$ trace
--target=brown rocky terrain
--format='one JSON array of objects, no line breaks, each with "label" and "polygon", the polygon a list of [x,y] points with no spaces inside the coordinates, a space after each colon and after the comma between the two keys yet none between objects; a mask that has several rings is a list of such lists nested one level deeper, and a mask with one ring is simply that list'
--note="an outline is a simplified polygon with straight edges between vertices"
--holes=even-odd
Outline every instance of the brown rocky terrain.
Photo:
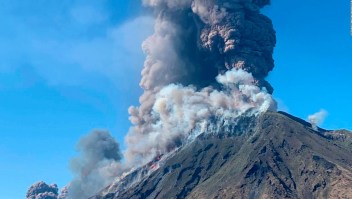
[{"label": "brown rocky terrain", "polygon": [[268,112],[258,117],[244,118],[232,130],[213,134],[204,134],[166,159],[158,169],[131,186],[109,186],[98,195],[91,198],[98,199],[131,199],[158,198],[162,199],[181,198],[197,199],[264,198],[352,198],[352,134],[346,130],[334,131],[328,131],[323,129],[313,130],[310,124],[300,119],[284,113]]}]

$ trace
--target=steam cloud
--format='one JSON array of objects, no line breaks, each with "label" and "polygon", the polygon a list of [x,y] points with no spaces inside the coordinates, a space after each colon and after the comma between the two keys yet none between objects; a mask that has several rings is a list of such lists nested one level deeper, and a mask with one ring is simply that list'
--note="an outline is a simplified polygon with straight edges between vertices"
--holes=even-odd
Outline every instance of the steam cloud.
[{"label": "steam cloud", "polygon": [[[126,138],[128,145],[128,149],[125,155],[127,162],[131,160],[133,164],[143,164],[149,161],[154,157],[167,153],[183,144],[186,141],[198,134],[211,131],[218,132],[216,129],[220,129],[224,121],[229,121],[245,113],[257,114],[258,113],[276,109],[276,105],[271,96],[265,89],[262,90],[253,83],[254,79],[252,75],[240,69],[234,69],[216,77],[217,81],[223,88],[221,91],[208,87],[198,90],[193,86],[189,86],[185,87],[179,84],[171,84],[161,89],[155,96],[155,101],[151,110],[149,123],[142,126],[148,129],[147,133],[140,132],[140,126],[133,127]],[[214,117],[221,121],[218,128],[212,119]]]},{"label": "steam cloud", "polygon": [[94,131],[80,140],[77,147],[78,151],[81,153],[81,157],[76,158],[71,162],[71,166],[76,175],[75,177],[68,187],[67,198],[70,199],[85,199],[91,196],[99,191],[103,187],[107,185],[118,175],[117,171],[121,170],[119,161],[121,160],[121,156],[119,148],[119,144],[115,140],[108,132],[104,131]]},{"label": "steam cloud", "polygon": [[324,121],[328,114],[328,112],[327,111],[322,109],[318,112],[308,116],[308,120],[311,124],[313,129],[318,130],[318,125],[321,125]]},{"label": "steam cloud", "polygon": [[140,99],[140,107],[129,107],[130,119],[133,125],[130,129],[125,139],[127,148],[124,152],[124,162],[120,162],[119,146],[107,132],[94,132],[81,140],[77,148],[83,155],[72,162],[72,167],[77,175],[70,185],[65,193],[69,199],[76,199],[87,198],[109,183],[118,175],[132,168],[138,167],[191,141],[198,135],[205,132],[217,133],[220,128],[234,119],[244,114],[255,115],[268,110],[276,110],[276,104],[272,97],[273,88],[265,79],[274,66],[272,55],[276,41],[275,32],[270,19],[260,13],[260,9],[269,4],[271,0],[143,0],[144,4],[154,10],[156,17],[154,33],[141,45],[146,55],[140,86],[145,90]]}]

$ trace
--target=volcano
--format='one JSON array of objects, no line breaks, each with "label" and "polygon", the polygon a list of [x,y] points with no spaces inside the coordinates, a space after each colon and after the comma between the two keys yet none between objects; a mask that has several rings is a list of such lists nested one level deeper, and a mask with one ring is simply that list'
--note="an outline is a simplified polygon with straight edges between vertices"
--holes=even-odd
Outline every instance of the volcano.
[{"label": "volcano", "polygon": [[310,123],[283,112],[266,112],[257,117],[243,117],[230,129],[215,133],[204,133],[200,135],[192,142],[176,151],[161,161],[157,160],[128,174],[117,182],[107,187],[91,199],[125,199],[158,198],[162,199],[169,198],[191,198],[195,199],[206,198],[217,198],[221,199],[234,198],[352,198],[352,133],[346,130],[340,130],[332,131],[319,128],[315,130]]}]

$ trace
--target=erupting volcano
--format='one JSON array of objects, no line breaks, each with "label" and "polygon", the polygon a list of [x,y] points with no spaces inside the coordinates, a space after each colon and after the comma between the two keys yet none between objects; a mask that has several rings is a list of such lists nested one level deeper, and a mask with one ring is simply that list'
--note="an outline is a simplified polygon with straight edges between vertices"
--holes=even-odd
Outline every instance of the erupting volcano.
[{"label": "erupting volcano", "polygon": [[81,140],[79,145],[83,156],[74,161],[77,175],[60,197],[55,191],[57,198],[78,199],[91,197],[100,199],[135,198],[275,198],[352,197],[352,160],[350,156],[352,141],[350,133],[339,131],[328,131],[317,127],[315,123],[310,124],[286,114],[276,112],[276,103],[272,96],[273,88],[265,79],[274,67],[273,52],[276,42],[276,37],[271,20],[260,12],[261,8],[270,4],[270,0],[143,0],[144,5],[154,10],[155,19],[154,33],[142,44],[146,57],[140,84],[144,91],[140,98],[140,107],[129,107],[130,119],[133,125],[125,138],[127,149],[123,152],[119,152],[119,146],[107,132],[95,132]]}]

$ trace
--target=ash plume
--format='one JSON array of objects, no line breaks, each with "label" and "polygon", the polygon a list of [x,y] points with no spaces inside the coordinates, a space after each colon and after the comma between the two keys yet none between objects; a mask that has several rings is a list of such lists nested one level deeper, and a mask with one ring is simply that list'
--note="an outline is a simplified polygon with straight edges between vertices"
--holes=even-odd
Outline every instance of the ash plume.
[{"label": "ash plume", "polygon": [[276,103],[272,98],[273,88],[265,79],[274,66],[272,55],[276,41],[275,32],[270,19],[260,13],[260,9],[269,4],[271,0],[142,0],[145,5],[151,7],[155,14],[154,34],[144,41],[142,47],[146,56],[140,84],[144,91],[140,99],[140,107],[130,107],[129,110],[132,126],[125,138],[127,149],[123,152],[124,161],[120,162],[119,146],[107,132],[94,132],[81,140],[78,145],[78,149],[83,155],[72,162],[72,169],[77,174],[66,190],[63,198],[76,199],[87,198],[100,190],[118,176],[115,182],[119,183],[128,173],[133,173],[134,169],[139,167],[148,163],[163,156],[190,142],[201,133],[216,133],[226,124],[230,124],[234,119],[244,115],[256,115],[271,110],[276,110]]},{"label": "ash plume", "polygon": [[145,90],[150,91],[156,88],[172,83],[181,83],[185,85],[192,85],[200,87],[216,84],[215,77],[220,73],[233,68],[240,68],[252,74],[260,87],[266,87],[270,94],[274,90],[264,79],[273,68],[274,64],[272,56],[273,51],[276,41],[275,33],[270,19],[259,13],[260,8],[270,3],[268,0],[238,0],[234,1],[230,0],[184,0],[180,1],[172,0],[144,0],[145,4],[154,8],[157,16],[154,35],[145,41],[143,45],[144,49],[147,54],[147,58],[142,75],[141,85]]},{"label": "ash plume", "polygon": [[146,59],[142,73],[140,85],[144,90],[139,107],[129,107],[130,121],[134,124],[126,137],[127,149],[125,153],[126,162],[132,165],[146,164],[154,156],[169,152],[183,144],[191,134],[199,133],[209,126],[208,122],[210,117],[214,116],[225,120],[239,116],[249,110],[254,113],[263,112],[270,109],[275,109],[275,104],[270,95],[274,90],[265,78],[274,66],[272,55],[276,40],[275,33],[270,19],[260,13],[262,7],[269,4],[270,0],[143,0],[145,5],[153,8],[156,16],[155,31],[143,44],[143,48],[146,54]]},{"label": "ash plume", "polygon": [[121,170],[120,165],[121,156],[120,152],[119,145],[109,133],[105,131],[94,131],[80,140],[77,146],[77,150],[82,154],[71,162],[71,167],[76,176],[68,186],[65,194],[67,199],[85,199],[97,192],[103,187],[107,185],[118,175],[117,171]]},{"label": "ash plume", "polygon": [[325,110],[323,109],[318,112],[308,116],[308,120],[311,124],[313,129],[316,130],[318,130],[318,125],[321,125],[324,121],[328,114],[329,113]]},{"label": "ash plume", "polygon": [[27,199],[57,199],[58,195],[58,188],[56,184],[49,185],[42,181],[41,181],[31,185],[31,186],[28,190],[26,196]]}]

